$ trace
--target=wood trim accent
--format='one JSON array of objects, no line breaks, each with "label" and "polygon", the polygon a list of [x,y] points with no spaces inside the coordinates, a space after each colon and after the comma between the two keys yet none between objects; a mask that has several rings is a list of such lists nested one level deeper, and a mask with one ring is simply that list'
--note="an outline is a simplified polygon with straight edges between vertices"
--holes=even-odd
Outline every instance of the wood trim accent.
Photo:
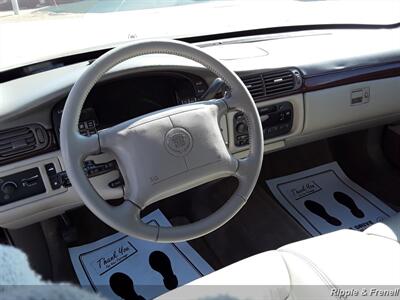
[{"label": "wood trim accent", "polygon": [[304,77],[303,92],[308,92],[313,91],[344,85],[360,82],[380,79],[398,76],[400,76],[400,60],[399,62],[387,63],[378,65],[368,66],[358,68],[346,69],[338,71],[308,77]]}]

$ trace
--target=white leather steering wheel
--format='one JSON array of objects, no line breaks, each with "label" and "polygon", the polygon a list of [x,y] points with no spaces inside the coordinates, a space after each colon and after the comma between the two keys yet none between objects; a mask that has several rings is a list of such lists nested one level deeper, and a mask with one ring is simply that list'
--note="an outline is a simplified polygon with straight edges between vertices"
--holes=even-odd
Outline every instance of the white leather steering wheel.
[{"label": "white leather steering wheel", "polygon": [[[193,45],[176,41],[143,41],[116,48],[101,56],[89,66],[72,88],[65,105],[61,122],[61,149],[66,170],[72,185],[88,208],[105,223],[119,231],[141,239],[159,242],[175,242],[191,240],[213,231],[227,222],[243,207],[253,190],[258,178],[262,163],[263,153],[263,133],[259,115],[253,99],[239,77],[220,62]],[[128,59],[142,55],[158,53],[174,55],[190,59],[203,65],[226,83],[230,89],[224,98],[173,107],[135,118],[100,131],[96,134],[86,137],[79,134],[78,123],[82,107],[90,90],[109,69]],[[230,176],[236,177],[239,182],[238,188],[224,205],[208,217],[190,224],[172,227],[159,227],[143,223],[140,216],[141,210],[151,204],[173,195],[216,179]],[[117,207],[110,205],[100,197],[90,183],[82,168],[83,160],[90,154],[97,154],[106,150],[114,154],[125,182],[125,201]],[[233,108],[244,112],[248,120],[250,152],[247,158],[239,160],[233,157],[226,147],[219,125],[220,117]]]}]

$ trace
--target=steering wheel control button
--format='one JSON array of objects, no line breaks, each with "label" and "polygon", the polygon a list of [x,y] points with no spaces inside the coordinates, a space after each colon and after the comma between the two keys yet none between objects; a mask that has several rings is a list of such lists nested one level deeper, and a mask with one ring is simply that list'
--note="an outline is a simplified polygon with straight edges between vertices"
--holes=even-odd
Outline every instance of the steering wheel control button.
[{"label": "steering wheel control button", "polygon": [[192,137],[188,131],[182,128],[174,128],[170,130],[166,133],[165,140],[165,144],[167,151],[171,154],[175,156],[181,157],[187,155],[192,150],[193,144]]},{"label": "steering wheel control button", "polygon": [[119,177],[119,178],[112,181],[108,183],[108,186],[111,188],[116,188],[124,185],[124,181],[122,177]]},{"label": "steering wheel control button", "polygon": [[[88,178],[99,176],[110,172],[114,170],[119,170],[116,161],[112,160],[108,162],[100,163],[96,163],[92,160],[85,160],[83,170]],[[53,189],[57,189],[61,187],[61,186],[65,188],[72,187],[66,171],[62,171],[54,174],[55,169],[53,164],[46,164],[45,168],[50,181],[50,183]],[[108,185],[113,188],[123,185],[123,181],[115,185],[111,186],[111,183]],[[118,179],[114,181],[117,182]]]}]

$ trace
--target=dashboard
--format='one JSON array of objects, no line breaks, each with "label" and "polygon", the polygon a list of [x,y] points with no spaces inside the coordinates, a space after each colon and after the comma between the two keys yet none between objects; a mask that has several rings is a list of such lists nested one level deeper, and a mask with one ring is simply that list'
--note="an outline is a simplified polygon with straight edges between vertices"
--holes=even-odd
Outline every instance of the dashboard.
[{"label": "dashboard", "polygon": [[[400,121],[400,28],[380,30],[344,30],[312,31],[261,36],[253,36],[198,43],[199,47],[222,61],[240,77],[253,97],[259,111],[264,131],[265,149],[267,153],[353,131]],[[59,146],[59,128],[65,102],[72,86],[89,65],[90,61],[74,63],[1,83],[0,88],[1,101],[0,110],[0,226],[8,228],[18,228],[56,215],[83,204],[68,179]],[[200,101],[216,78],[212,72],[194,62],[181,58],[154,54],[129,60],[110,70],[91,91],[81,113],[79,128],[82,135],[90,135],[97,131],[127,120],[168,107]],[[124,183],[114,157],[109,152],[88,157],[83,167],[93,186],[104,199],[121,199],[124,195]],[[220,126],[227,148],[238,158],[247,156],[249,150],[246,118],[242,112],[233,110],[221,119]],[[221,97],[224,91],[223,87],[213,96]],[[374,40],[373,44],[364,42]]]}]

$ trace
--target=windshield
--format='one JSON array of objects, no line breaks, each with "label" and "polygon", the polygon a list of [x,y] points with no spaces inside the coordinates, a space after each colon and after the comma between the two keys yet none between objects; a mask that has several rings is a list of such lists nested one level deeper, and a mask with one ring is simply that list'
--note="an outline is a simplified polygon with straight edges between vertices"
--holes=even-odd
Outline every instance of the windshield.
[{"label": "windshield", "polygon": [[369,1],[365,0],[248,0],[0,0],[0,71],[53,58],[114,45],[136,39],[149,38],[170,38],[189,37],[255,29],[288,26],[331,24],[361,24],[384,25],[400,22],[400,1],[388,0]]}]

